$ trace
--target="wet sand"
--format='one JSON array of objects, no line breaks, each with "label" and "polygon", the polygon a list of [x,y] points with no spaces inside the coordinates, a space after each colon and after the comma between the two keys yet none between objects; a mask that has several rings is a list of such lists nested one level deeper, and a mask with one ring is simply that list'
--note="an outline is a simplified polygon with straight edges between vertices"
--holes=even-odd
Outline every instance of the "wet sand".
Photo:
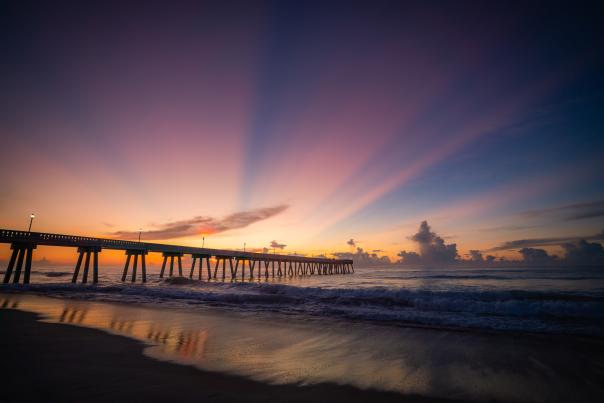
[{"label": "wet sand", "polygon": [[234,376],[202,371],[192,367],[158,361],[143,355],[144,344],[129,338],[108,334],[103,331],[69,325],[39,322],[40,317],[32,313],[6,309],[0,311],[0,372],[3,388],[0,401],[11,402],[117,402],[122,401],[177,402],[324,402],[423,402],[454,401],[358,389],[354,387],[326,384],[305,386],[289,385],[270,385]]}]

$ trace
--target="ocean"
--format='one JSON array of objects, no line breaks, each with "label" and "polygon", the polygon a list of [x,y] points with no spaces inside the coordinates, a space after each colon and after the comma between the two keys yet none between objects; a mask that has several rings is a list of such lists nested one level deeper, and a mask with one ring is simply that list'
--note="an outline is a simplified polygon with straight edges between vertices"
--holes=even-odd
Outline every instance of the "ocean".
[{"label": "ocean", "polygon": [[[160,279],[155,268],[150,267],[147,284],[121,282],[121,268],[100,268],[99,285],[71,284],[72,267],[47,267],[33,268],[31,285],[25,288],[30,292],[42,295],[83,300],[125,303],[182,308],[191,311],[211,309],[232,310],[260,316],[309,318],[348,321],[363,321],[395,326],[414,326],[504,332],[519,332],[592,336],[604,336],[604,267],[514,268],[443,268],[421,269],[396,266],[368,267],[355,267],[355,274],[266,279],[260,276],[252,280],[225,282],[191,280],[183,278]],[[8,285],[4,291],[23,290],[23,286]]]},{"label": "ocean", "polygon": [[227,282],[206,282],[186,278],[158,279],[156,267],[150,267],[147,284],[121,283],[121,269],[101,267],[99,285],[71,284],[72,267],[34,267],[31,286],[5,285],[0,288],[0,309],[18,309],[38,313],[46,321],[100,329],[110,333],[133,338],[147,344],[144,354],[156,359],[192,366],[208,371],[232,374],[272,384],[313,384],[330,383],[415,395],[475,401],[539,402],[594,402],[604,396],[602,370],[604,363],[604,272],[603,268],[417,269],[393,266],[357,269],[354,274]]}]

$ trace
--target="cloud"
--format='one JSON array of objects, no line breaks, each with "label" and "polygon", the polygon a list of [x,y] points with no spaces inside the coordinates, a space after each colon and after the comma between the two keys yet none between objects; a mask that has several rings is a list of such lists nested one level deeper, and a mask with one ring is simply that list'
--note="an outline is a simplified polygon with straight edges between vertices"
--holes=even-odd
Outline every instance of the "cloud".
[{"label": "cloud", "polygon": [[[148,240],[159,240],[170,239],[203,234],[213,234],[246,227],[254,223],[270,218],[283,212],[290,206],[286,205],[277,205],[279,206],[268,207],[234,213],[221,219],[205,216],[197,216],[188,220],[170,222],[163,224],[157,225],[158,229],[151,230],[143,232],[143,237]],[[138,237],[138,231],[118,231],[111,233],[112,236],[123,239],[134,239]]]},{"label": "cloud", "polygon": [[522,261],[526,264],[564,264],[587,265],[600,265],[604,264],[604,247],[598,242],[591,243],[585,240],[580,240],[573,243],[568,243],[561,245],[565,251],[565,256],[561,259],[554,255],[549,255],[544,249],[528,248],[524,248],[519,251],[523,258]]},{"label": "cloud", "polygon": [[405,264],[424,264],[428,265],[437,264],[446,265],[456,263],[458,256],[456,244],[446,244],[443,238],[432,232],[430,227],[426,221],[422,221],[417,233],[413,235],[410,239],[418,243],[419,253],[413,252],[408,252],[404,250],[396,255],[401,258],[399,262]]},{"label": "cloud", "polygon": [[288,245],[279,243],[275,240],[274,240],[270,242],[270,247],[274,249],[280,249],[282,250]]},{"label": "cloud", "polygon": [[540,227],[540,225],[509,225],[505,226],[490,227],[479,229],[479,231],[487,232],[506,231],[520,231]]},{"label": "cloud", "polygon": [[355,239],[352,239],[352,238],[347,241],[347,244],[353,247],[356,247],[357,245],[357,241],[353,240]]},{"label": "cloud", "polygon": [[570,204],[544,209],[527,211],[520,214],[529,217],[536,217],[548,215],[549,216],[556,216],[563,221],[571,221],[604,216],[604,200],[600,200],[591,202]]},{"label": "cloud", "polygon": [[484,259],[482,253],[478,250],[469,250],[470,260],[474,262],[484,262]]},{"label": "cloud", "polygon": [[589,218],[595,218],[604,216],[604,209],[600,209],[602,210],[594,210],[576,214],[568,216],[565,220],[567,221],[584,219]]},{"label": "cloud", "polygon": [[341,259],[352,259],[356,265],[367,266],[373,266],[377,265],[390,264],[390,259],[386,256],[379,256],[375,253],[370,254],[366,252],[358,246],[355,253],[347,252],[337,252],[333,254],[335,256]]},{"label": "cloud", "polygon": [[432,232],[430,227],[426,221],[422,221],[417,233],[410,238],[419,244],[419,249],[422,263],[431,264],[446,264],[455,263],[458,255],[456,244],[445,244],[444,239],[439,236],[434,232]]},{"label": "cloud", "polygon": [[379,249],[375,249],[371,251],[374,253],[380,253],[384,252],[383,250]]},{"label": "cloud", "polygon": [[526,264],[549,264],[553,263],[557,261],[557,257],[548,255],[546,251],[542,249],[530,248],[524,248],[519,251],[523,258],[523,262]]},{"label": "cloud", "polygon": [[521,248],[527,248],[539,246],[561,246],[564,244],[575,243],[584,240],[600,240],[604,239],[604,231],[600,232],[602,233],[587,236],[563,237],[537,238],[514,240],[505,242],[500,245],[487,250],[490,251],[499,251],[516,249]]},{"label": "cloud", "polygon": [[403,250],[397,254],[401,259],[400,258],[400,263],[405,264],[420,264],[421,262],[421,258],[419,254],[415,252],[408,252]]},{"label": "cloud", "polygon": [[37,266],[44,266],[53,265],[54,263],[45,257],[42,257],[42,258],[38,260],[34,260],[34,265]]},{"label": "cloud", "polygon": [[[570,221],[594,218],[604,217],[604,200],[600,200],[591,202],[570,204],[548,208],[525,211],[518,214],[525,218],[547,218],[556,221]],[[526,223],[526,224],[511,225],[483,228],[479,231],[491,232],[502,231],[519,231],[541,227],[545,224]]]},{"label": "cloud", "polygon": [[569,263],[582,265],[597,264],[604,264],[604,249],[600,243],[591,243],[581,239],[579,242],[564,244],[562,246],[565,250],[566,254],[565,258]]}]

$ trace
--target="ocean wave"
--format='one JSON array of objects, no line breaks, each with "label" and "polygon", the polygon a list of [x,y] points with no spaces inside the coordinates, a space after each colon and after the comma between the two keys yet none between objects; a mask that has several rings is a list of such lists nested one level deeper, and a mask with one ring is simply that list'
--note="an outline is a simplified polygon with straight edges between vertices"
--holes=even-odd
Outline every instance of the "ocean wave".
[{"label": "ocean wave", "polygon": [[72,273],[70,272],[60,272],[55,271],[51,272],[46,272],[42,273],[44,276],[49,277],[59,277],[72,276]]},{"label": "ocean wave", "polygon": [[[177,278],[148,285],[113,284],[109,285],[38,284],[25,287],[27,291],[55,296],[103,301],[160,304],[169,302],[186,308],[207,305],[263,312],[272,312],[375,321],[388,323],[471,328],[479,329],[578,334],[604,336],[604,295],[600,293],[546,292],[524,291],[450,291],[392,289],[385,287],[359,288],[339,288],[299,287],[285,284],[263,283],[217,283]],[[24,287],[9,287],[4,290],[18,290]]]}]

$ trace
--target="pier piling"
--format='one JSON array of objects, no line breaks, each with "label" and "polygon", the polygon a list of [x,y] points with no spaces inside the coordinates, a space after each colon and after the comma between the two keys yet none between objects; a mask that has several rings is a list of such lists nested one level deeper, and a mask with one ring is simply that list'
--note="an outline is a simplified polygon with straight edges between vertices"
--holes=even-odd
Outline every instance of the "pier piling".
[{"label": "pier piling", "polygon": [[131,257],[134,256],[133,263],[131,278],[131,282],[135,284],[137,276],[138,257],[141,256],[142,282],[146,282],[146,264],[145,260],[148,253],[148,251],[144,249],[129,249],[125,251],[127,257],[122,277],[122,281],[125,282],[128,274],[129,264],[130,266]]},{"label": "pier piling", "polygon": [[25,261],[25,266],[23,276],[23,284],[29,284],[30,280],[32,260],[33,250],[36,249],[37,245],[32,243],[12,243],[11,246],[12,251],[10,259],[2,282],[6,284],[10,282],[12,275],[13,284],[18,284],[20,280],[23,269],[23,264]]}]

